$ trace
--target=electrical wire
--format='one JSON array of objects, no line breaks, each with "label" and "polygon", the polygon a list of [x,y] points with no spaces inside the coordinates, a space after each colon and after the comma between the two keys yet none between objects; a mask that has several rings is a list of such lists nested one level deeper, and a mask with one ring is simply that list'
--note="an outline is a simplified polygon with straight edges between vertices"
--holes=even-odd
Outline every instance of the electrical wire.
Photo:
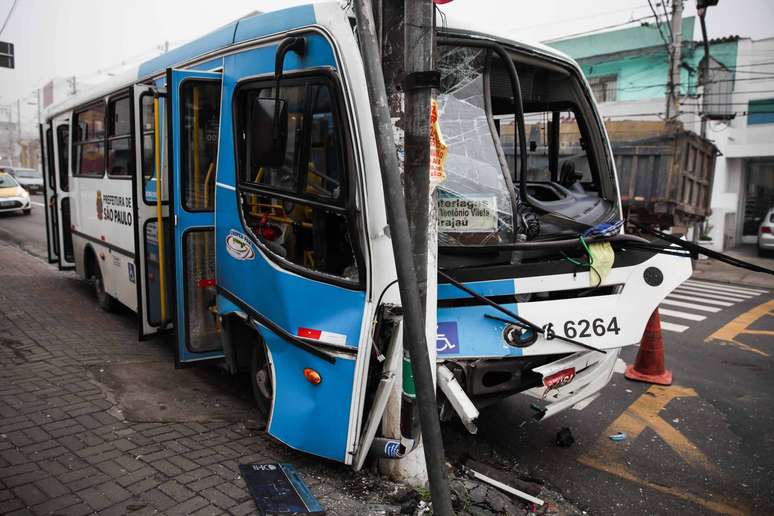
[{"label": "electrical wire", "polygon": [[[454,286],[478,300],[488,305],[513,319],[512,323],[521,326],[527,326],[534,331],[540,334],[546,333],[544,329],[518,315],[499,304],[484,296],[470,289],[460,282],[443,271],[439,269],[437,274],[445,279]],[[569,338],[556,333],[553,338],[560,340],[588,349],[607,354],[605,350]]]},{"label": "electrical wire", "polygon": [[663,33],[660,20],[655,8],[651,0],[648,0],[648,4],[652,12],[653,16],[656,20],[656,25],[660,36],[667,48],[668,54],[671,55],[671,50],[670,46],[669,41],[664,33]]},{"label": "electrical wire", "polygon": [[558,38],[551,39],[543,41],[544,44],[548,44],[570,38],[591,34],[610,29],[641,22],[653,18],[653,16],[644,16],[646,17],[636,18],[626,22],[623,22],[581,32],[562,36]]},{"label": "electrical wire", "polygon": [[0,34],[1,36],[6,27],[15,9],[18,0],[14,0],[10,8],[5,20],[0,28]]},{"label": "electrical wire", "polygon": [[529,26],[515,27],[508,29],[510,31],[528,30],[548,26],[555,26],[561,24],[584,20],[624,12],[631,12],[636,10],[648,8],[648,6],[644,4],[628,8],[602,12],[575,18],[558,20]]}]

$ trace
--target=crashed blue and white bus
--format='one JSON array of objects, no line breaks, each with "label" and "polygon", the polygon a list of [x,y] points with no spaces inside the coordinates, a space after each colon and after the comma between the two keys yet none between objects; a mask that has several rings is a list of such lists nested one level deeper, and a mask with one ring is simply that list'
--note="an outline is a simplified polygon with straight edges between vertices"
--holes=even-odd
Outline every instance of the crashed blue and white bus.
[{"label": "crashed blue and white bus", "polygon": [[[244,18],[140,65],[137,69],[49,109],[42,127],[49,260],[93,282],[100,305],[109,310],[118,302],[137,312],[139,340],[167,331],[174,336],[177,366],[218,359],[230,372],[249,371],[259,415],[268,433],[291,448],[361,467],[373,442],[389,441],[382,454],[399,456],[410,451],[416,442],[407,413],[403,435],[386,435],[380,424],[387,399],[402,377],[401,312],[367,84],[354,17],[336,3],[318,3]],[[518,393],[533,395],[537,420],[592,400],[609,380],[621,348],[639,342],[648,318],[663,298],[691,274],[690,261],[636,246],[637,238],[623,234],[621,205],[612,153],[588,85],[574,61],[548,48],[519,43],[509,35],[486,33],[450,19],[437,30],[438,126],[447,150],[444,181],[437,185],[439,266],[436,358],[442,418],[459,417],[474,432],[477,409]],[[493,303],[538,326],[544,333],[526,331],[493,307]],[[402,381],[409,398],[411,378]]]}]

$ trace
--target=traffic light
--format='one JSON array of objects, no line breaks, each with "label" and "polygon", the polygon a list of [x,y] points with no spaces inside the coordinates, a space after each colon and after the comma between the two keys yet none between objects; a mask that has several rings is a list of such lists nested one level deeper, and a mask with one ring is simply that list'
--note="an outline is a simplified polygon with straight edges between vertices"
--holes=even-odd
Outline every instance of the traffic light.
[{"label": "traffic light", "polygon": [[697,0],[697,4],[696,5],[697,9],[704,9],[708,7],[716,6],[718,4],[719,0]]}]

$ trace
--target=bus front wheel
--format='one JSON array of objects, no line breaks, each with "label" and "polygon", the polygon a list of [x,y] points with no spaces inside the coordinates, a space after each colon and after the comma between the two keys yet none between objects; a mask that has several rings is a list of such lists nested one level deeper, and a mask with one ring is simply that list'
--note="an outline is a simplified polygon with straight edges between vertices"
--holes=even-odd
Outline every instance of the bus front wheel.
[{"label": "bus front wheel", "polygon": [[267,429],[273,401],[273,382],[271,365],[268,359],[268,354],[263,343],[259,341],[253,347],[251,357],[251,380],[253,395],[257,405],[258,413],[260,419],[259,423],[262,429]]}]

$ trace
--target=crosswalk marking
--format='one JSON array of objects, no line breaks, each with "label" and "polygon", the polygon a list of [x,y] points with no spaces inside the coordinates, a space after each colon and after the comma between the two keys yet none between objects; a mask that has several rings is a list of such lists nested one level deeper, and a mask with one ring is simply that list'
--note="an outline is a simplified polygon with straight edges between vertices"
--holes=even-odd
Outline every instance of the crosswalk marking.
[{"label": "crosswalk marking", "polygon": [[667,296],[667,299],[677,299],[682,300],[699,302],[717,306],[721,306],[726,307],[733,306],[734,303],[710,299],[700,299],[695,296],[684,295],[672,293]]},{"label": "crosswalk marking", "polygon": [[735,291],[739,293],[751,293],[757,295],[764,294],[769,291],[758,289],[745,287],[729,286],[723,284],[704,282],[706,281],[691,280],[687,280],[683,283],[690,285],[694,285],[708,287],[716,289],[731,291],[731,292]]},{"label": "crosswalk marking", "polygon": [[688,329],[690,327],[683,325],[677,324],[664,321],[661,321],[661,326],[662,330],[664,330],[681,333]]},{"label": "crosswalk marking", "polygon": [[751,294],[743,294],[735,292],[731,292],[723,290],[717,290],[713,288],[697,286],[693,285],[686,285],[684,284],[677,288],[688,290],[696,292],[706,293],[715,295],[730,296],[735,298],[746,299],[752,299],[760,294],[755,293]]},{"label": "crosswalk marking", "polygon": [[663,308],[659,308],[659,312],[661,316],[666,316],[695,321],[702,321],[706,319],[706,316],[689,313],[680,311]]},{"label": "crosswalk marking", "polygon": [[721,308],[716,307],[712,307],[685,302],[672,300],[667,298],[668,299],[663,300],[661,304],[666,305],[676,306],[686,308],[713,313],[721,312]]},{"label": "crosswalk marking", "polygon": [[723,293],[723,294],[712,291],[701,290],[690,287],[681,287],[676,288],[674,292],[712,299],[729,300],[738,302],[753,298],[753,296],[744,296],[727,294]]},{"label": "crosswalk marking", "polygon": [[693,321],[700,322],[706,320],[709,314],[716,314],[729,307],[748,301],[753,300],[757,297],[770,292],[765,290],[697,280],[688,280],[679,286],[662,301],[659,311],[662,317],[661,324],[663,331],[681,333],[691,328],[686,321]]}]

